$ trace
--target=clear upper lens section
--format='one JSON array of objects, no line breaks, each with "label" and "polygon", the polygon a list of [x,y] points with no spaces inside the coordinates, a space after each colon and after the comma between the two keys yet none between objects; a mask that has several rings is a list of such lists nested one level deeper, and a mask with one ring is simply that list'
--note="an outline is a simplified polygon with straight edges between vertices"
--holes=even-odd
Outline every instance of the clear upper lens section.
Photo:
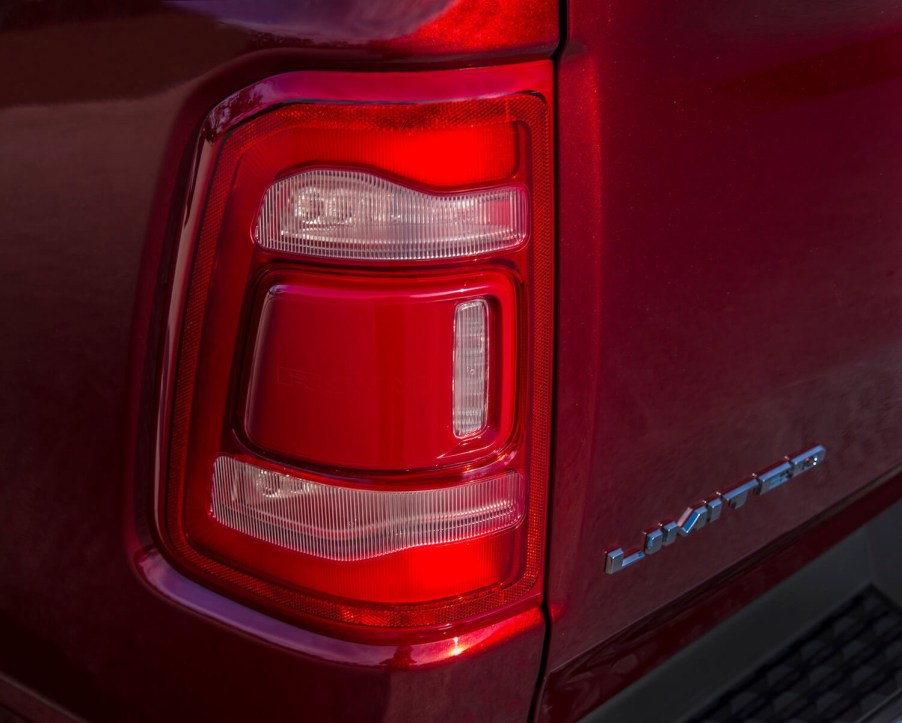
[{"label": "clear upper lens section", "polygon": [[229,457],[221,456],[214,462],[212,505],[213,516],[224,525],[256,538],[302,553],[339,561],[364,560],[414,547],[464,541],[513,527],[523,518],[525,506],[523,481],[517,472],[509,471],[471,483],[423,490],[377,490],[329,485],[264,469]]},{"label": "clear upper lens section", "polygon": [[454,258],[488,253],[513,248],[524,242],[528,234],[528,199],[526,189],[519,185],[441,194],[427,193],[397,184],[366,172],[337,169],[311,169],[277,181],[266,192],[258,215],[254,233],[257,245],[270,250],[311,256],[358,260],[424,260]]}]

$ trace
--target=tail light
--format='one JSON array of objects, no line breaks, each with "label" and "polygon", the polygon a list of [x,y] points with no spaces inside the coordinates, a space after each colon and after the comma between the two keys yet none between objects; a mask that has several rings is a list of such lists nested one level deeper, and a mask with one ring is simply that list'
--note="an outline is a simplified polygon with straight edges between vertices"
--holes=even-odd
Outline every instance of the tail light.
[{"label": "tail light", "polygon": [[283,616],[352,630],[444,627],[535,604],[541,593],[548,458],[552,316],[552,195],[549,104],[550,64],[535,63],[503,69],[372,75],[313,73],[281,76],[247,89],[215,109],[208,119],[177,262],[160,427],[159,529],[165,547],[183,570],[234,596]]}]

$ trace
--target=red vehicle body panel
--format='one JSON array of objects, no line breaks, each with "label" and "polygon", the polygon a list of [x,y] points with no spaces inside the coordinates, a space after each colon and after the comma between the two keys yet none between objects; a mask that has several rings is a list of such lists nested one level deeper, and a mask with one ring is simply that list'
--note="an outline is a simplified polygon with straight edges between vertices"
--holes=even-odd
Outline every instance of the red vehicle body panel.
[{"label": "red vehicle body panel", "polygon": [[[0,229],[0,410],[0,703],[51,721],[54,713],[33,701],[43,697],[88,720],[443,720],[576,720],[901,496],[902,411],[902,202],[902,1],[846,2],[731,0],[571,0],[561,8],[546,0],[438,0],[390,3],[381,15],[368,2],[302,3],[259,2],[8,2],[0,11]],[[406,645],[349,642],[311,632],[241,606],[179,575],[139,526],[152,517],[148,461],[154,422],[154,375],[165,322],[160,303],[172,267],[173,207],[182,197],[200,122],[219,101],[261,78],[296,70],[429,70],[548,60],[556,51],[557,251],[555,421],[544,607],[453,637]],[[639,545],[642,530],[793,451],[818,441],[829,449],[825,466],[641,564],[612,576],[604,575],[604,550]],[[39,697],[23,704],[23,688]]]},{"label": "red vehicle body panel", "polygon": [[[902,3],[846,4],[722,2],[695,0],[677,3],[578,0],[570,5],[568,42],[558,68],[559,270],[555,453],[547,598],[552,617],[548,665],[553,677],[543,706],[567,719],[594,706],[761,591],[762,580],[745,585],[730,567],[799,531],[902,462],[902,416],[898,402],[902,379],[902,305],[899,184],[902,173]],[[641,531],[803,446],[824,443],[829,459],[823,467],[675,545],[614,576],[603,575],[603,549],[641,545]],[[800,534],[796,565],[823,548]],[[771,585],[787,572],[770,560],[758,576]],[[655,627],[679,615],[668,633]]]}]

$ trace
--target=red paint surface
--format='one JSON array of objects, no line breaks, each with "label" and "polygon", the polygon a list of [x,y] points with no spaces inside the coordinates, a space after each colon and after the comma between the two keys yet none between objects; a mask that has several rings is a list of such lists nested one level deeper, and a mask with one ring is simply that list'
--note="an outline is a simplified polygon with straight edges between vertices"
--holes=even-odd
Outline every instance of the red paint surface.
[{"label": "red paint surface", "polygon": [[[559,272],[556,416],[548,590],[552,619],[548,663],[551,679],[541,709],[545,720],[574,720],[782,577],[787,567],[764,559],[753,586],[729,572],[793,531],[802,529],[902,461],[902,284],[902,137],[897,126],[902,113],[902,3],[824,5],[796,1],[765,9],[758,3],[695,0],[683,3],[574,0],[568,15],[570,39],[558,68]],[[828,447],[826,464],[613,577],[603,574],[604,549],[641,545],[641,530],[682,513],[686,506],[815,441]],[[801,539],[794,566],[823,547]],[[843,527],[838,517],[823,525]]]},{"label": "red paint surface", "polygon": [[643,619],[620,634],[591,649],[546,676],[540,694],[540,705],[537,715],[539,721],[575,721],[692,643],[714,626],[799,569],[902,497],[902,474],[898,474],[870,485],[825,513],[818,515],[676,601],[671,605]]}]

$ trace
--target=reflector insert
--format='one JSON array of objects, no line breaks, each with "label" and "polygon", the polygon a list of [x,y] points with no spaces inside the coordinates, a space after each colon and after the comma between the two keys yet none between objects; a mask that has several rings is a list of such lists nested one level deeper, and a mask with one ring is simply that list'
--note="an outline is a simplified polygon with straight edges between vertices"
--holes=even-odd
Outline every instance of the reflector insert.
[{"label": "reflector insert", "polygon": [[453,417],[455,435],[461,437],[477,433],[485,428],[488,404],[488,338],[487,334],[488,316],[488,306],[484,298],[459,304],[455,310],[454,328]]},{"label": "reflector insert", "polygon": [[223,524],[245,534],[297,552],[336,561],[354,561],[372,558],[414,547],[463,541],[514,527],[524,516],[524,494],[520,475],[512,470],[471,483],[423,490],[380,490],[344,487],[321,483],[264,469],[226,456],[219,456],[214,464],[212,506],[213,516]]},{"label": "reflector insert", "polygon": [[470,256],[513,248],[525,241],[528,233],[528,198],[524,186],[513,185],[453,193],[429,193],[403,186],[366,172],[340,169],[310,169],[277,181],[265,193],[256,223],[254,235],[257,245],[269,250],[309,256],[358,260],[425,260]]}]

